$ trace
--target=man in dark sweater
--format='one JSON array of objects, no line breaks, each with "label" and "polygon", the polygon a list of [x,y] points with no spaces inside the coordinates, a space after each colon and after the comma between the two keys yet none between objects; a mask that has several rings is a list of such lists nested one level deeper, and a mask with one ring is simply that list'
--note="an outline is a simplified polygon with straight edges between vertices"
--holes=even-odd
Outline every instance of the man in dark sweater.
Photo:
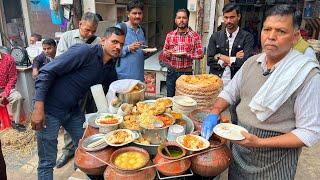
[{"label": "man in dark sweater", "polygon": [[32,113],[32,128],[37,131],[38,157],[39,155],[38,176],[39,180],[53,180],[53,167],[55,166],[57,154],[57,137],[60,126],[64,127],[72,137],[73,143],[77,148],[79,139],[83,136],[83,130],[82,125],[85,120],[83,112],[81,112],[78,102],[82,98],[92,85],[99,84],[109,84],[117,79],[115,68],[115,58],[118,58],[124,43],[124,33],[120,28],[112,27],[107,29],[104,36],[101,41],[100,45],[78,44],[71,47],[64,53],[59,56],[54,60],[41,68],[35,86],[35,101],[34,110]]},{"label": "man in dark sweater", "polygon": [[[229,3],[224,6],[223,11],[223,17],[226,28],[218,32],[213,33],[209,40],[207,64],[210,66],[210,73],[215,74],[222,78],[225,87],[227,85],[246,60],[252,55],[252,53],[254,42],[253,36],[248,32],[243,30],[238,26],[241,16],[239,7],[233,3]],[[231,118],[232,122],[236,124],[237,120],[237,116],[235,110],[237,104],[230,107]]]}]

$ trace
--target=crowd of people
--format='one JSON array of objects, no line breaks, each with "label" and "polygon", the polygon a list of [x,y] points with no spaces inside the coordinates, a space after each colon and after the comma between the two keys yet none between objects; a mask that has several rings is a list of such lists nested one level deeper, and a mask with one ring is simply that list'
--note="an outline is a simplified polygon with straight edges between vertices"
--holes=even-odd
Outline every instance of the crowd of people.
[{"label": "crowd of people", "polygon": [[[204,119],[200,135],[209,139],[221,113],[229,107],[232,122],[246,128],[249,133],[243,132],[244,140],[231,142],[230,147],[232,151],[233,160],[229,170],[229,179],[294,179],[298,159],[303,146],[312,146],[320,140],[320,105],[320,96],[315,95],[320,89],[319,64],[311,48],[300,36],[301,14],[289,5],[276,5],[266,12],[262,27],[260,39],[262,50],[259,54],[253,55],[257,41],[255,36],[239,27],[241,16],[240,8],[236,4],[231,3],[224,5],[223,12],[224,25],[221,30],[213,33],[208,43],[207,62],[209,73],[219,76],[223,81],[224,87],[212,108],[212,113]],[[34,107],[31,118],[32,129],[36,130],[39,160],[38,167],[38,180],[53,179],[53,167],[63,167],[74,156],[75,150],[83,134],[84,113],[94,112],[92,96],[89,90],[91,86],[102,83],[107,90],[111,83],[119,79],[133,79],[144,81],[144,61],[148,55],[141,50],[147,45],[145,30],[141,27],[144,4],[138,0],[132,0],[127,5],[128,21],[120,23],[113,27],[106,28],[104,35],[100,38],[95,35],[99,20],[95,13],[85,12],[79,24],[79,28],[64,33],[57,44],[54,39],[46,39],[42,41],[42,51],[33,60],[32,73],[35,83]],[[180,8],[175,15],[175,29],[167,34],[159,61],[161,65],[167,67],[166,85],[168,98],[175,95],[175,84],[180,75],[193,75],[193,61],[202,60],[204,53],[200,35],[189,26],[189,10]],[[0,53],[0,105],[8,105],[14,127],[25,128],[19,120],[22,96],[14,89],[17,78],[17,73],[14,59],[8,54]],[[57,161],[57,139],[60,126],[65,129],[63,153]],[[30,40],[30,45],[43,38],[35,33]],[[0,151],[0,168],[5,170],[5,165]]]}]

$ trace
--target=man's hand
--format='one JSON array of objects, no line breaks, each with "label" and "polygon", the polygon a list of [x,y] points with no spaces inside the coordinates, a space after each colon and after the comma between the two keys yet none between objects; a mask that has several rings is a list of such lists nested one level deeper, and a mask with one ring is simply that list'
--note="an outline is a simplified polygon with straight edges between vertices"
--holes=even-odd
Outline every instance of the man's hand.
[{"label": "man's hand", "polygon": [[168,55],[166,56],[171,56],[172,55],[172,51],[170,50],[163,49],[164,53]]},{"label": "man's hand", "polygon": [[238,58],[242,59],[244,56],[244,51],[242,49],[240,52],[239,50],[236,54],[236,58]]},{"label": "man's hand", "polygon": [[260,140],[262,139],[252,134],[248,133],[244,131],[241,132],[241,134],[246,138],[240,141],[232,141],[232,143],[241,145],[247,147],[260,147]]},{"label": "man's hand", "polygon": [[131,44],[130,43],[129,47],[128,47],[130,52],[134,52],[138,49],[140,48],[141,44],[140,42],[135,42]]},{"label": "man's hand", "polygon": [[45,118],[44,107],[44,103],[40,101],[37,101],[35,104],[35,105],[34,109],[32,113],[31,120],[32,129],[35,130],[41,130],[43,127],[46,128],[45,123]]},{"label": "man's hand", "polygon": [[227,56],[222,54],[219,56],[219,60],[222,60],[225,64],[230,65],[230,60],[229,56]]},{"label": "man's hand", "polygon": [[33,68],[32,74],[32,78],[35,79],[36,79],[37,75],[38,77],[39,71],[37,68]]}]

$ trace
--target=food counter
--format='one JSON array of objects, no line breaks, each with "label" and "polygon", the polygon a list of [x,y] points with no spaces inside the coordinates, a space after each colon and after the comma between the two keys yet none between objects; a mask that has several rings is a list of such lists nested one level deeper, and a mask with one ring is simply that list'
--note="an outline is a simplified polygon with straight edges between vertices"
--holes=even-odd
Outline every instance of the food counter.
[{"label": "food counter", "polygon": [[[103,175],[105,179],[133,179],[137,180],[160,179],[173,179],[190,177],[191,179],[196,175],[200,175],[208,177],[217,176],[227,168],[231,161],[231,153],[226,144],[226,140],[220,138],[215,136],[208,141],[197,135],[198,131],[194,134],[194,121],[184,114],[168,111],[172,106],[175,101],[170,98],[160,98],[155,100],[140,101],[135,107],[129,106],[130,110],[124,109],[122,110],[128,114],[119,115],[104,113],[94,113],[86,115],[85,132],[83,138],[79,141],[79,145],[75,155],[75,164],[85,173],[92,176]],[[138,126],[133,126],[131,121],[136,113],[139,120],[137,121],[139,129],[134,129]],[[152,115],[144,113],[152,112],[158,119],[151,121]],[[100,135],[101,129],[110,131],[105,134]],[[108,128],[116,125],[116,130]],[[156,121],[163,121],[160,125]],[[200,118],[198,113],[195,118]]]}]

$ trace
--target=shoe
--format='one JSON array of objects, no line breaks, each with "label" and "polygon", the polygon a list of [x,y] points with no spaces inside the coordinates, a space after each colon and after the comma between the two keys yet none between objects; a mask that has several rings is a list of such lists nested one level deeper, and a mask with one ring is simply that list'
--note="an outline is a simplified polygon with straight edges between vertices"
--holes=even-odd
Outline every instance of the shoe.
[{"label": "shoe", "polygon": [[57,160],[56,165],[57,168],[61,168],[62,167],[66,164],[67,164],[70,159],[72,159],[73,155],[74,154],[68,154],[70,153],[66,154],[63,153],[61,157]]},{"label": "shoe", "polygon": [[14,128],[20,132],[22,132],[26,131],[26,127],[24,125],[20,124],[16,124],[16,128]]}]

